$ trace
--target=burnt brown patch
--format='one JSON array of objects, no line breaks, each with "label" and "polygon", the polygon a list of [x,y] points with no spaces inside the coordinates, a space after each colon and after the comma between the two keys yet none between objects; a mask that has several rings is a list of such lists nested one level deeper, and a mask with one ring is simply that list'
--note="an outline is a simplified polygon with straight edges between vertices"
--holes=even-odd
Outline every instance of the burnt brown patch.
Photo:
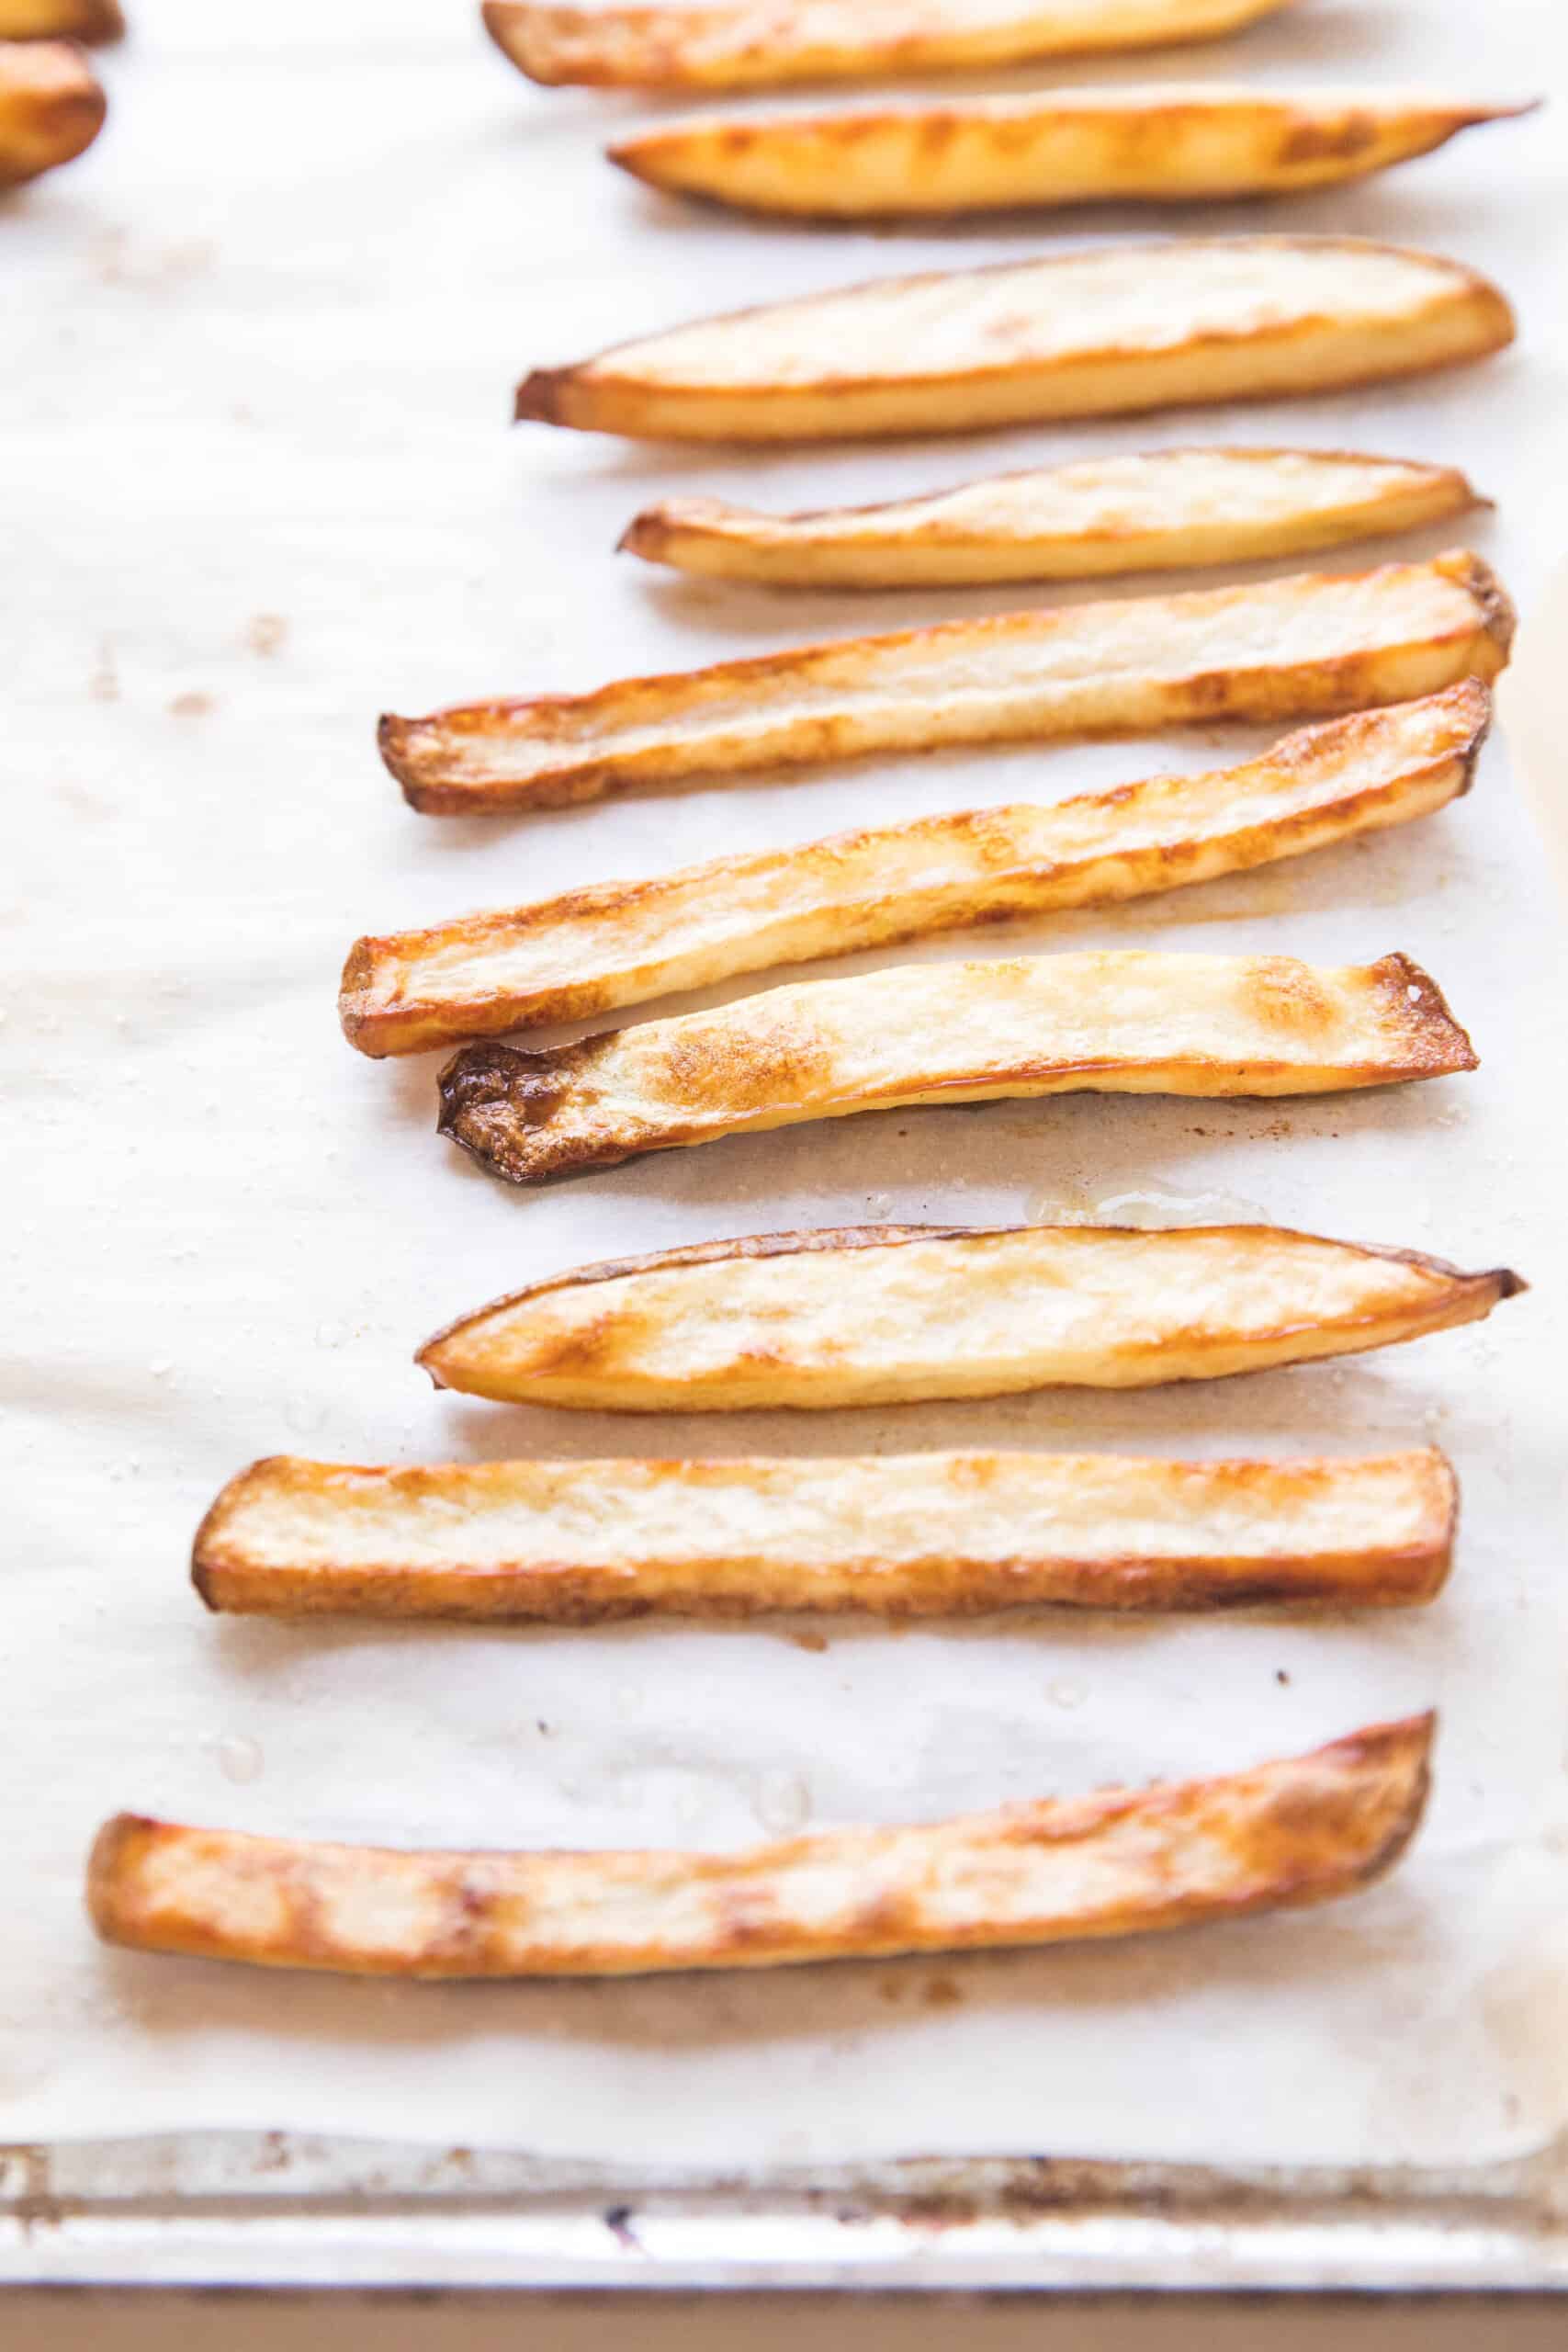
[{"label": "burnt brown patch", "polygon": [[1279,164],[1292,166],[1322,162],[1343,162],[1350,164],[1376,150],[1380,135],[1377,121],[1370,115],[1354,109],[1337,118],[1301,115],[1291,118],[1283,127],[1276,153]]}]

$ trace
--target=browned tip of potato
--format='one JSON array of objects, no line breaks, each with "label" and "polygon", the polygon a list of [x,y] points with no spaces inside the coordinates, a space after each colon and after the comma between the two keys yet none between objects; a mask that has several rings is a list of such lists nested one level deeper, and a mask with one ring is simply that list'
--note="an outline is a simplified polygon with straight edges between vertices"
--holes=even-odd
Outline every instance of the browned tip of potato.
[{"label": "browned tip of potato", "polygon": [[1466,1029],[1454,1018],[1441,988],[1424,968],[1404,954],[1396,950],[1371,967],[1379,974],[1386,989],[1408,1007],[1406,1021],[1412,1035],[1413,1058],[1420,1067],[1445,1073],[1467,1072],[1479,1067],[1479,1057]]},{"label": "browned tip of potato", "polygon": [[634,553],[650,561],[660,561],[671,540],[671,519],[664,505],[641,510],[626,526],[615,545],[615,551]]},{"label": "browned tip of potato", "polygon": [[560,390],[575,371],[570,368],[535,369],[518,384],[514,401],[513,421],[563,422]]},{"label": "browned tip of potato", "polygon": [[1387,1872],[1399,1860],[1419,1826],[1430,1792],[1430,1755],[1438,1720],[1435,1709],[1367,1727],[1318,1750],[1318,1760],[1340,1759],[1368,1778],[1380,1792],[1381,1836],[1372,1836],[1355,1883],[1365,1887]]},{"label": "browned tip of potato", "polygon": [[96,139],[107,117],[107,96],[85,53],[73,39],[0,42],[0,188],[19,186],[81,155]]},{"label": "browned tip of potato", "polygon": [[376,942],[367,936],[355,942],[348,954],[341,974],[338,1004],[340,1024],[346,1039],[358,1049],[374,1055],[378,1050],[370,1017],[368,993],[377,973]]},{"label": "browned tip of potato", "polygon": [[276,1473],[288,1467],[289,1456],[268,1456],[256,1460],[230,1481],[205,1513],[194,1537],[190,1565],[191,1583],[206,1607],[216,1612],[221,1604],[215,1596],[213,1566],[220,1533],[240,1499],[254,1488],[265,1488]]},{"label": "browned tip of potato", "polygon": [[411,807],[422,812],[444,806],[438,796],[431,797],[423,781],[419,753],[422,728],[429,724],[389,713],[379,716],[376,736],[380,757]]},{"label": "browned tip of potato", "polygon": [[126,1894],[136,1879],[144,1852],[156,1839],[163,1826],[152,1817],[123,1811],[105,1823],[96,1836],[87,1864],[86,1901],[89,1917],[98,1936],[114,1944],[127,1940]]},{"label": "browned tip of potato", "polygon": [[1517,628],[1517,609],[1493,568],[1471,549],[1448,549],[1437,560],[1438,567],[1472,595],[1481,612],[1483,633],[1496,649],[1499,658],[1495,666],[1500,669],[1507,662]]}]

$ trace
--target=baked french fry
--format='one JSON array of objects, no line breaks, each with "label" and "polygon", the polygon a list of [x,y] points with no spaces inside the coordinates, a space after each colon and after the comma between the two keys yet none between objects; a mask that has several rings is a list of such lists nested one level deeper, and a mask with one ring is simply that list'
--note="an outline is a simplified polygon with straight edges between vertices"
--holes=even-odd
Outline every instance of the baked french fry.
[{"label": "baked french fry", "polygon": [[950,622],[925,628],[821,643],[689,672],[624,680],[586,694],[485,703],[379,722],[381,755],[412,805],[426,814],[468,814],[575,804],[637,785],[744,775],[764,767],[818,763],[875,752],[1138,731],[1222,718],[1266,722],[1333,714],[1429,695],[1471,675],[1489,680],[1506,663],[1514,612],[1494,574],[1474,554],[1453,549],[1432,562],[1386,566],[1359,574],[1298,574],[1268,582]]},{"label": "baked french fry", "polygon": [[1355,715],[1286,737],[1258,760],[1202,775],[1161,776],[1043,807],[1027,803],[933,817],[777,851],[730,856],[649,881],[597,884],[541,903],[355,943],[345,963],[338,1008],[346,1036],[373,1057],[566,1021],[757,970],[881,947],[975,923],[1134,898],[1303,853],[1426,815],[1467,789],[1490,715],[1489,689],[1473,678],[1422,701]]},{"label": "baked french fry", "polygon": [[949,491],[864,507],[774,515],[703,497],[666,500],[637,514],[619,542],[621,549],[692,574],[784,587],[874,589],[1100,577],[1231,563],[1315,551],[1441,522],[1480,503],[1470,482],[1457,469],[1350,453],[1246,447],[1160,450],[1086,459],[1060,467],[979,481]]},{"label": "baked french fry", "polygon": [[1458,263],[1423,253],[1349,239],[1263,236],[1102,247],[1025,262],[878,281],[713,318],[615,347],[581,364],[536,370],[518,388],[517,418],[630,436],[705,441],[795,442],[947,432],[1333,390],[1477,359],[1512,341],[1514,319],[1499,289]]},{"label": "baked french fry", "polygon": [[65,37],[89,42],[114,40],[122,35],[126,25],[118,0],[0,0],[0,40],[25,40]]},{"label": "baked french fry", "polygon": [[1133,50],[1220,37],[1273,13],[1289,0],[739,0],[739,5],[587,7],[525,0],[484,0],[483,21],[503,52],[535,82],[679,89],[774,86],[792,82],[953,72],[1055,56]]},{"label": "baked french fry", "polygon": [[480,1043],[463,1047],[440,1073],[440,1131],[506,1182],[530,1185],[652,1152],[867,1111],[1089,1091],[1223,1097],[1316,1094],[1431,1078],[1477,1067],[1472,1045],[1427,974],[1399,953],[1366,966],[1314,967],[1283,956],[1238,957],[1118,951],[891,967],[870,975],[773,989],[712,1011],[634,1025],[541,1052]]},{"label": "baked french fry", "polygon": [[904,1227],[891,1226],[751,1237],[588,1266],[533,1285],[459,1319],[425,1345],[417,1357],[438,1386],[505,1403],[633,1411],[833,1408],[987,1396],[1051,1386],[1134,1388],[1240,1374],[1389,1346],[1482,1318],[1526,1286],[1506,1268],[1471,1274],[1421,1253],[1364,1247],[1276,1227],[1238,1226],[1139,1230],[1091,1227]]},{"label": "baked french fry", "polygon": [[93,142],[104,122],[107,107],[103,88],[85,54],[73,41],[42,40],[0,44],[0,189],[19,185],[78,156]]},{"label": "baked french fry", "polygon": [[1316,91],[1160,85],[1069,89],[913,106],[875,105],[827,113],[699,116],[651,125],[608,146],[608,159],[655,188],[765,213],[839,219],[916,217],[1102,202],[1215,199],[1303,191],[1371,175],[1440,146],[1462,130],[1531,111],[1529,104],[1498,105],[1397,89]]},{"label": "baked french fry", "polygon": [[1168,1928],[1320,1902],[1363,1888],[1397,1860],[1423,1814],[1434,1717],[1370,1726],[1311,1753],[1219,1778],[1036,1801],[926,1825],[835,1829],[733,1853],[665,1851],[413,1851],[254,1837],[119,1814],[101,1829],[90,1857],[87,1894],[91,1919],[104,1940],[142,1950],[352,1973],[427,1979],[611,1975],[1034,1945]]},{"label": "baked french fry", "polygon": [[1458,1500],[1452,1471],[1438,1451],[1371,1458],[1210,1462],[997,1453],[801,1460],[521,1461],[388,1469],[278,1457],[255,1464],[218,1497],[195,1541],[193,1581],[211,1609],[233,1613],[591,1623],[651,1614],[735,1618],[794,1610],[950,1618],[1038,1604],[1131,1611],[1201,1611],[1269,1603],[1365,1607],[1423,1604],[1439,1590],[1450,1564]]}]

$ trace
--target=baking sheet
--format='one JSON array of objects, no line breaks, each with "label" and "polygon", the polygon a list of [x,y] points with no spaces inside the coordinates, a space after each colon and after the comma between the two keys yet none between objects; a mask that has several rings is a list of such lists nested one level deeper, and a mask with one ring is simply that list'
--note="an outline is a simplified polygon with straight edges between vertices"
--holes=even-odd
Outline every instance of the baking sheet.
[{"label": "baking sheet", "polygon": [[[881,235],[763,228],[656,201],[599,164],[596,142],[635,106],[528,88],[439,0],[288,0],[247,19],[186,0],[144,0],[98,151],[3,209],[10,355],[3,442],[11,850],[4,876],[6,1250],[6,1846],[22,1897],[0,1942],[0,2132],[6,2139],[215,2126],[333,2130],[669,2167],[819,2163],[920,2152],[1427,2164],[1520,2153],[1568,2120],[1568,1784],[1564,1777],[1562,1418],[1551,1338],[1561,1244],[1560,923],[1531,826],[1495,745],[1467,803],[1418,829],[1117,913],[1016,927],[1025,948],[1138,943],[1350,959],[1404,946],[1434,969],[1483,1054],[1474,1078],[1315,1105],[1072,1101],[877,1116],[666,1156],[537,1195],[495,1187],[434,1136],[434,1059],[376,1068],[342,1045],[332,999],[353,935],[872,819],[1039,795],[1244,754],[1248,735],[897,761],[497,826],[415,820],[375,761],[373,714],[491,691],[564,686],[930,615],[1007,608],[1018,591],[798,600],[660,580],[607,551],[647,496],[694,487],[786,506],[893,494],[994,468],[1166,439],[1348,444],[1464,463],[1501,503],[1469,532],[1529,607],[1565,541],[1550,448],[1562,383],[1563,147],[1551,118],[1481,134],[1379,185],[1290,206]],[[1455,1456],[1467,1493],[1461,1566],[1436,1609],[1397,1623],[1111,1625],[1039,1619],[953,1630],[621,1628],[575,1634],[218,1624],[194,1604],[183,1560],[199,1510],[240,1463],[281,1448],[363,1460],[537,1453],[899,1450],[964,1442],[1222,1452],[1371,1449],[1436,1438]],[[402,1842],[727,1844],[807,1823],[923,1816],[1040,1792],[1229,1768],[1436,1700],[1444,1712],[1437,1799],[1421,1844],[1385,1887],[1325,1913],[1080,1951],[607,1985],[417,1989],[275,1976],[99,1951],[79,1917],[80,1862],[97,1819],[118,1804],[259,1829]],[[558,1266],[714,1235],[869,1217],[1207,1219],[1236,1213],[1522,1268],[1536,1288],[1488,1325],[1378,1358],[1163,1395],[628,1425],[433,1397],[409,1355],[450,1314]],[[875,451],[685,454],[502,427],[516,372],[710,307],[1068,240],[1216,225],[1344,230],[1449,249],[1498,275],[1521,308],[1521,343],[1499,362],[1374,396]],[[1468,12],[1313,1],[1245,42],[1099,77],[1418,80],[1503,93],[1562,85],[1568,43],[1545,5]]]}]

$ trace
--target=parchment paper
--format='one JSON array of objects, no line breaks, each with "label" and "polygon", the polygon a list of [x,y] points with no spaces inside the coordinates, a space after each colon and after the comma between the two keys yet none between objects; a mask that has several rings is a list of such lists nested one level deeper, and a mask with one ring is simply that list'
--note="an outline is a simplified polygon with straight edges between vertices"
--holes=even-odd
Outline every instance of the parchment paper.
[{"label": "parchment paper", "polygon": [[[1246,754],[1254,736],[895,761],[496,825],[409,815],[374,755],[375,714],[490,692],[571,687],[840,631],[1028,602],[1020,591],[803,600],[665,581],[609,551],[646,497],[697,488],[784,507],[881,496],[1101,447],[1233,439],[1354,446],[1462,462],[1500,503],[1470,528],[1528,608],[1562,548],[1563,117],[1487,130],[1376,185],[1289,205],[875,234],[764,227],[657,201],[600,163],[597,144],[637,107],[584,93],[536,94],[487,50],[465,0],[140,0],[132,41],[106,59],[112,124],[85,164],[1,206],[5,642],[6,1256],[0,2138],[248,2125],[511,2144],[550,2154],[686,2166],[987,2150],[1222,2159],[1470,2160],[1527,2148],[1568,2120],[1568,1780],[1565,1776],[1562,927],[1538,842],[1496,745],[1469,801],[1417,828],[1166,899],[987,936],[982,952],[1133,943],[1354,959],[1403,946],[1438,974],[1484,1057],[1477,1077],[1310,1106],[1078,1100],[880,1115],[671,1155],[535,1195],[491,1183],[434,1136],[434,1061],[371,1066],[340,1040],[333,989],[353,936],[859,821],[1066,790]],[[502,1633],[223,1624],[204,1616],[185,1581],[189,1535],[216,1487],[252,1456],[282,1449],[364,1461],[545,1453],[899,1450],[963,1443],[1213,1452],[1378,1449],[1437,1439],[1465,1484],[1461,1559],[1432,1611],[1335,1623],[1011,1622],[964,1627]],[[1434,1701],[1443,1712],[1436,1800],[1422,1841],[1383,1888],[1327,1911],[1081,1951],[593,1986],[394,1988],[103,1952],[80,1916],[81,1864],[98,1819],[121,1804],[252,1829],[411,1843],[728,1843],[802,1824],[929,1816],[1021,1795],[1237,1767]],[[1171,1392],[814,1417],[637,1421],[510,1411],[434,1397],[409,1359],[437,1323],[531,1277],[604,1254],[761,1229],[880,1216],[1205,1221],[1235,1213],[1523,1269],[1536,1287],[1486,1326],[1361,1361]],[[1499,361],[1368,396],[926,446],[705,457],[504,426],[515,374],[704,311],[901,269],[1214,225],[1358,232],[1455,252],[1500,277],[1520,306],[1522,340]],[[1101,78],[1320,78],[1562,94],[1568,47],[1551,1],[1307,0],[1246,42],[1100,69]]]}]

